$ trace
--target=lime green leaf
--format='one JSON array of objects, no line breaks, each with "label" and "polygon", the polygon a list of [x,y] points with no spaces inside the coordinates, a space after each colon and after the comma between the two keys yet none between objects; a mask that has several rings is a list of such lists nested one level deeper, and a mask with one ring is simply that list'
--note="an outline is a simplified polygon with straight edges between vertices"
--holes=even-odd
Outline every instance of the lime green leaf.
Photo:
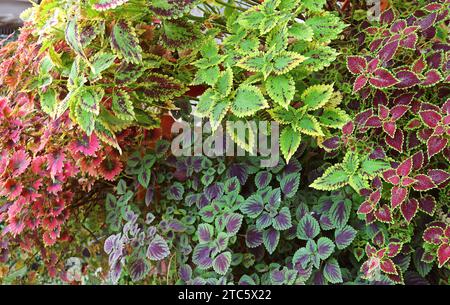
[{"label": "lime green leaf", "polygon": [[333,93],[333,87],[330,85],[316,85],[308,88],[304,91],[301,97],[305,105],[310,110],[316,110],[324,106],[328,102],[331,97]]},{"label": "lime green leaf", "polygon": [[363,189],[369,189],[370,187],[368,181],[359,174],[355,174],[349,178],[349,185],[358,193]]},{"label": "lime green leaf", "polygon": [[215,132],[221,123],[222,120],[225,116],[228,111],[230,104],[231,103],[227,100],[223,100],[216,103],[212,108],[211,112],[209,116],[212,132]]},{"label": "lime green leaf", "polygon": [[288,106],[294,98],[295,92],[295,82],[291,75],[286,74],[286,75],[271,76],[266,80],[265,84],[268,95],[277,103],[283,107],[287,108]]},{"label": "lime green leaf", "polygon": [[302,0],[304,7],[314,12],[319,12],[324,8],[322,7],[326,4],[326,0]]},{"label": "lime green leaf", "polygon": [[232,70],[229,66],[225,71],[221,72],[216,84],[216,90],[220,97],[227,97],[231,92],[233,85],[233,72]]},{"label": "lime green leaf", "polygon": [[55,116],[57,108],[57,100],[56,93],[54,89],[48,89],[46,92],[40,95],[40,102],[41,108],[42,110],[53,118]]},{"label": "lime green leaf", "polygon": [[213,107],[216,100],[216,97],[215,93],[213,89],[208,89],[199,97],[199,101],[197,105],[195,113],[200,117],[204,117],[208,116],[211,112]]},{"label": "lime green leaf", "polygon": [[103,94],[97,92],[93,89],[91,88],[87,88],[89,89],[82,90],[79,97],[79,103],[80,107],[84,110],[92,113],[97,116],[99,114],[100,108],[100,101],[103,95]]},{"label": "lime green leaf", "polygon": [[80,106],[78,106],[75,111],[75,113],[76,119],[79,125],[82,129],[89,136],[91,135],[94,129],[95,125],[95,120],[96,116],[94,113],[87,111]]},{"label": "lime green leaf", "polygon": [[299,131],[300,131],[305,134],[312,136],[322,136],[324,135],[319,123],[316,118],[311,115],[307,114],[306,113],[300,120],[294,124],[294,128]]},{"label": "lime green leaf", "polygon": [[285,51],[278,54],[273,58],[273,70],[275,74],[279,75],[284,74],[290,71],[295,68],[306,59],[305,57],[297,53]]},{"label": "lime green leaf", "polygon": [[124,20],[120,20],[113,26],[110,39],[111,43],[111,47],[114,52],[121,58],[123,58],[126,62],[138,64],[142,62],[142,50],[139,44],[139,41],[133,28]]},{"label": "lime green leaf", "polygon": [[194,80],[193,83],[195,85],[203,84],[205,83],[211,86],[214,86],[218,79],[220,75],[220,70],[218,66],[211,66],[213,67],[198,70]]},{"label": "lime green leaf", "polygon": [[359,169],[360,163],[359,156],[354,153],[350,151],[348,151],[344,157],[342,164],[342,168],[347,172],[349,176],[352,175]]},{"label": "lime green leaf", "polygon": [[241,121],[234,122],[228,121],[226,126],[226,130],[228,134],[235,143],[244,150],[253,154],[256,154],[256,133],[257,135],[256,124],[253,122],[249,122],[245,121],[245,123]]},{"label": "lime green leaf", "polygon": [[93,57],[92,62],[91,69],[91,73],[90,75],[91,79],[95,79],[99,77],[102,72],[107,69],[113,64],[115,59],[116,59],[116,55],[115,55],[108,53],[99,52]]},{"label": "lime green leaf", "polygon": [[266,57],[264,53],[262,52],[254,52],[256,53],[247,56],[241,59],[237,64],[237,66],[251,72],[261,72],[266,64]]},{"label": "lime green leaf", "polygon": [[286,163],[289,163],[289,161],[293,155],[297,150],[301,142],[301,134],[297,131],[292,128],[293,127],[287,126],[289,127],[284,128],[281,134],[280,139],[280,148],[283,155],[286,161]]},{"label": "lime green leaf", "polygon": [[279,106],[268,110],[269,113],[274,120],[281,124],[291,124],[295,123],[298,119],[299,113],[296,109],[291,106],[288,106],[287,109],[283,107]]},{"label": "lime green leaf", "polygon": [[346,26],[343,22],[340,21],[340,18],[328,12],[319,15],[306,19],[305,23],[312,28],[316,40],[320,43],[328,43],[332,40],[336,39]]},{"label": "lime green leaf", "polygon": [[128,93],[122,90],[117,90],[113,96],[112,109],[117,117],[123,120],[129,121],[134,120],[135,115],[134,110],[134,108],[129,95]]},{"label": "lime green leaf", "polygon": [[309,42],[313,40],[314,33],[311,27],[304,23],[296,23],[288,29],[288,35],[295,38],[299,40],[307,41]]},{"label": "lime green leaf", "polygon": [[320,190],[328,191],[335,190],[340,188],[348,183],[349,178],[347,174],[340,164],[328,168],[321,177],[316,180],[309,186],[315,189]]},{"label": "lime green leaf", "polygon": [[382,172],[391,168],[390,163],[383,160],[367,159],[365,159],[361,164],[361,170],[363,174],[369,178],[373,178],[375,177]]},{"label": "lime green leaf", "polygon": [[319,118],[321,124],[328,127],[333,128],[342,128],[350,119],[348,115],[346,114],[344,110],[337,108],[326,108],[322,114]]},{"label": "lime green leaf", "polygon": [[238,89],[236,93],[235,99],[233,102],[231,109],[236,116],[241,117],[249,116],[254,114],[258,111],[266,108],[269,106],[266,100],[259,89],[257,87],[248,85],[241,85]]},{"label": "lime green leaf", "polygon": [[240,15],[237,21],[244,29],[253,30],[259,28],[265,16],[263,12],[259,11],[257,7],[252,7],[252,8],[246,11],[241,14]]}]

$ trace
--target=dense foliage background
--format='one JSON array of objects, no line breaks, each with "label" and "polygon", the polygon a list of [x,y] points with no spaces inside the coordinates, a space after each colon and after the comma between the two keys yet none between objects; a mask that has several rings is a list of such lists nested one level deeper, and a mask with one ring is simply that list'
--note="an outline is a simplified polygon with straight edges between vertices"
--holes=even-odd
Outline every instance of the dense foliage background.
[{"label": "dense foliage background", "polygon": [[[288,0],[45,0],[22,14],[25,23],[16,39],[0,48],[0,279],[2,283],[132,284],[449,284],[450,278],[450,88],[449,1],[380,1],[380,15],[363,1]],[[179,118],[193,125],[194,114],[210,124],[212,133],[222,128],[245,151],[254,152],[258,136],[253,122],[275,121],[280,124],[281,163],[271,168],[261,167],[261,157],[178,157],[171,154],[171,126]],[[224,124],[240,121],[249,128],[242,134]]]}]

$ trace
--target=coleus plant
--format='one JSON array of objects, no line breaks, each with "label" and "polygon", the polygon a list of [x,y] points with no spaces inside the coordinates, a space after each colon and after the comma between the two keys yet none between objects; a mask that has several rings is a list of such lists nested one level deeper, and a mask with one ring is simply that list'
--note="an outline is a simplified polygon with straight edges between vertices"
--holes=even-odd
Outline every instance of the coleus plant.
[{"label": "coleus plant", "polygon": [[[232,9],[226,17],[228,35],[218,34],[217,38],[223,40],[219,45],[212,39],[203,44],[200,50],[201,58],[193,64],[198,68],[194,83],[208,86],[207,90],[200,96],[196,111],[197,116],[208,118],[214,132],[219,127],[222,120],[264,120],[269,112],[271,118],[283,125],[280,142],[281,150],[287,163],[299,147],[302,134],[316,139],[319,145],[324,137],[329,136],[333,130],[342,127],[349,119],[345,112],[337,106],[342,102],[339,93],[333,91],[333,85],[322,85],[310,81],[308,76],[327,67],[339,54],[327,44],[337,37],[345,27],[338,17],[323,10],[324,2],[268,0],[240,12]],[[241,138],[227,128],[227,131],[237,144],[248,151],[254,151],[254,136],[252,130]]]},{"label": "coleus plant", "polygon": [[[356,159],[371,159],[383,164],[376,173],[356,190],[367,197],[357,211],[370,224],[377,222],[386,224],[393,231],[398,230],[399,223],[403,223],[409,230],[423,232],[425,222],[430,222],[429,216],[441,215],[447,213],[448,207],[449,160],[448,135],[448,59],[448,5],[438,2],[424,6],[410,15],[403,15],[392,8],[382,14],[378,23],[372,24],[365,22],[361,24],[360,33],[355,36],[360,46],[355,52],[347,57],[347,70],[356,77],[353,84],[354,93],[359,95],[349,106],[356,111],[353,121],[346,124],[342,129],[343,135],[325,142],[333,152],[338,148],[346,150],[343,165],[351,154],[355,154]],[[331,169],[313,183],[311,187],[329,186],[332,182],[341,183],[350,183],[351,172],[346,179],[343,170],[341,177]],[[406,242],[415,242],[402,235]],[[357,174],[364,175],[364,170],[358,170]],[[423,262],[420,258],[417,265],[422,266]],[[333,165],[335,169],[341,165]],[[427,263],[433,262],[428,258]]]}]

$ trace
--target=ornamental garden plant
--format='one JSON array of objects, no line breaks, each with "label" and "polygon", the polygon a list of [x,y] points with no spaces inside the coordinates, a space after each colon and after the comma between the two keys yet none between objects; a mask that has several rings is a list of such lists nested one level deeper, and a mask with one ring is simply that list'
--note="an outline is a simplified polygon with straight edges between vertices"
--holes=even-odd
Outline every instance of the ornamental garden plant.
[{"label": "ornamental garden plant", "polygon": [[[371,285],[448,285],[450,280],[450,1],[381,1],[379,14],[373,15],[373,7],[361,1],[291,0],[43,0],[22,14],[24,24],[15,40],[4,44],[0,52],[0,283],[4,284],[52,284],[315,285],[336,284]],[[218,156],[198,153],[191,133],[186,147],[197,154],[177,154],[173,148],[178,133],[172,132],[180,122],[194,130],[199,119],[211,133],[231,140],[239,154]],[[278,164],[263,167],[260,151],[261,127],[265,121],[278,128],[266,128],[262,136],[272,138]],[[207,140],[203,133],[196,141]]]}]

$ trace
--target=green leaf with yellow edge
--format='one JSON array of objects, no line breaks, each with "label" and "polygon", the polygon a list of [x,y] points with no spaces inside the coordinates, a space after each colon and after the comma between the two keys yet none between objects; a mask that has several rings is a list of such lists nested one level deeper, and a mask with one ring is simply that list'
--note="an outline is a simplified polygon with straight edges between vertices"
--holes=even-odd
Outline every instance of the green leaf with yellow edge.
[{"label": "green leaf with yellow edge", "polygon": [[136,34],[134,29],[127,21],[123,20],[118,20],[114,25],[111,31],[110,41],[111,43],[111,48],[118,56],[126,61],[126,62],[138,64],[142,62],[142,50],[139,44],[139,41]]},{"label": "green leaf with yellow edge", "polygon": [[320,124],[314,116],[307,114],[305,114],[302,118],[295,122],[293,126],[296,130],[300,131],[305,134],[312,136],[322,136],[324,135],[322,130],[320,126]]},{"label": "green leaf with yellow edge", "polygon": [[361,162],[361,166],[360,166],[362,174],[367,177],[371,179],[374,178],[381,173],[391,168],[391,166],[389,162],[383,160],[373,159],[366,159]]},{"label": "green leaf with yellow edge", "polygon": [[199,69],[197,72],[192,84],[194,85],[207,84],[211,86],[214,86],[218,80],[220,75],[220,70],[219,66],[214,66],[204,69]]},{"label": "green leaf with yellow edge", "polygon": [[328,108],[324,110],[322,114],[319,118],[320,123],[325,126],[327,127],[334,128],[342,128],[346,123],[350,121],[350,117],[345,113],[345,111],[339,108]]},{"label": "green leaf with yellow edge", "polygon": [[359,174],[355,174],[349,178],[349,185],[358,193],[363,189],[370,189],[370,186],[367,180]]},{"label": "green leaf with yellow edge", "polygon": [[309,42],[313,40],[314,33],[311,27],[304,23],[296,23],[291,26],[290,26],[288,30],[288,34],[290,37],[294,37],[296,39]]},{"label": "green leaf with yellow edge", "polygon": [[281,106],[277,106],[273,108],[266,111],[271,115],[272,119],[281,124],[293,124],[297,121],[299,116],[304,115],[298,111],[300,110],[295,109],[291,105],[286,108]]},{"label": "green leaf with yellow edge", "polygon": [[358,155],[351,151],[347,151],[346,155],[345,155],[342,163],[342,167],[347,173],[350,176],[357,172],[359,170],[360,162]]},{"label": "green leaf with yellow edge", "polygon": [[315,189],[320,190],[329,191],[336,190],[348,184],[349,179],[348,175],[344,169],[343,169],[341,164],[337,164],[328,168],[321,177],[318,178],[309,186]]},{"label": "green leaf with yellow edge", "polygon": [[235,98],[233,102],[231,107],[231,111],[238,117],[243,117],[252,115],[260,110],[270,107],[259,89],[257,87],[248,85],[241,85],[236,92]]},{"label": "green leaf with yellow edge", "polygon": [[280,75],[284,74],[290,71],[295,68],[307,58],[295,52],[284,51],[279,53],[275,56],[274,57],[272,63],[272,69],[275,74]]},{"label": "green leaf with yellow edge", "polygon": [[231,138],[239,147],[252,154],[256,155],[256,143],[257,127],[255,122],[243,121],[227,121],[226,128],[226,132]]},{"label": "green leaf with yellow edge", "polygon": [[295,82],[292,76],[288,74],[284,75],[270,76],[266,79],[265,85],[267,93],[275,102],[285,108],[287,108],[294,98],[296,88],[295,87]]},{"label": "green leaf with yellow edge", "polygon": [[123,120],[130,121],[134,120],[135,116],[134,109],[132,102],[128,93],[122,90],[119,90],[115,92],[113,96],[112,109],[115,115],[119,118]]},{"label": "green leaf with yellow edge", "polygon": [[79,105],[75,108],[75,111],[76,121],[83,131],[85,131],[88,136],[90,136],[94,130],[95,126],[95,120],[97,116],[93,113],[84,109]]},{"label": "green leaf with yellow edge", "polygon": [[322,108],[330,99],[333,93],[333,85],[315,85],[309,87],[302,93],[301,98],[308,110],[316,110]]},{"label": "green leaf with yellow edge", "polygon": [[251,72],[261,72],[264,68],[267,62],[266,54],[262,52],[258,51],[260,52],[255,52],[241,59],[237,64],[237,66]]},{"label": "green leaf with yellow edge", "polygon": [[301,134],[290,126],[284,128],[280,136],[280,148],[283,155],[286,161],[286,163],[289,163],[289,161],[293,155],[297,150],[301,142]]},{"label": "green leaf with yellow edge", "polygon": [[226,97],[231,93],[233,86],[233,72],[231,68],[227,66],[227,69],[220,73],[220,76],[219,76],[215,86],[217,93],[221,98]]},{"label": "green leaf with yellow edge", "polygon": [[207,90],[199,97],[199,100],[195,110],[196,115],[200,117],[204,117],[208,116],[211,112],[216,101],[216,92],[212,89],[211,88]]},{"label": "green leaf with yellow edge", "polygon": [[215,132],[221,123],[221,122],[225,116],[229,109],[230,105],[230,101],[228,100],[223,100],[216,103],[215,103],[211,110],[211,112],[209,116],[212,132]]},{"label": "green leaf with yellow edge", "polygon": [[40,102],[41,108],[42,110],[53,118],[55,117],[57,108],[57,98],[56,93],[54,89],[49,88],[45,93],[41,94],[40,95]]}]

